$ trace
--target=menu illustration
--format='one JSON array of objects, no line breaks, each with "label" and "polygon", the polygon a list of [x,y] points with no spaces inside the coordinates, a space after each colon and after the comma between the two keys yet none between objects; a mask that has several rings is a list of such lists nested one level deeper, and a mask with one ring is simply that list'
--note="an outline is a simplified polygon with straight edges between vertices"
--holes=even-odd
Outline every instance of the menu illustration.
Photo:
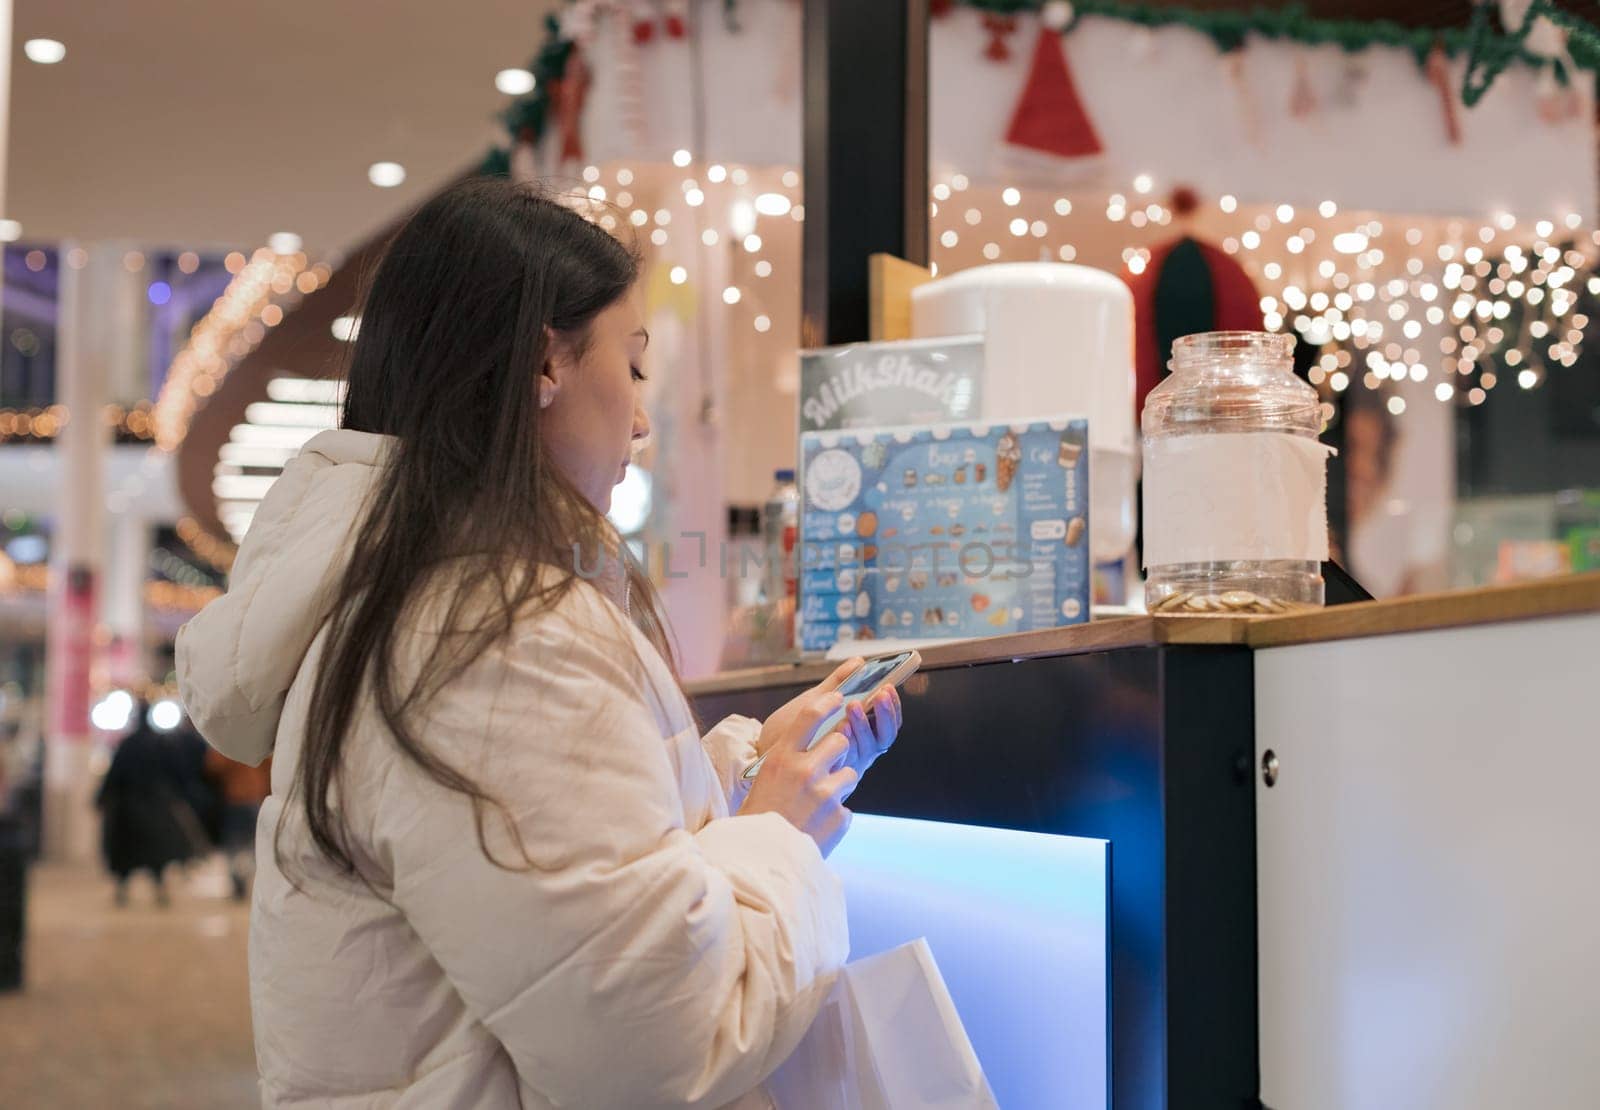
[{"label": "menu illustration", "polygon": [[1088,481],[1087,420],[1067,416],[1024,423],[980,422],[810,433],[801,438],[800,639],[803,651],[825,650],[841,639],[964,637],[1043,628],[1086,620],[1089,612]]}]

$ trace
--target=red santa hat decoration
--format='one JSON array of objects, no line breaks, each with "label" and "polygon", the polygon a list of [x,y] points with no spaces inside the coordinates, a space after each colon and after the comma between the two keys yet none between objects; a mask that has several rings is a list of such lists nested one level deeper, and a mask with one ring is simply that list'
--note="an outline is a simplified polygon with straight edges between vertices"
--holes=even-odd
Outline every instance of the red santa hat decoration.
[{"label": "red santa hat decoration", "polygon": [[1078,93],[1064,49],[1063,34],[1074,18],[1072,6],[1064,0],[1053,0],[1040,10],[1041,25],[1030,63],[1028,74],[1006,132],[1006,142],[1013,147],[1062,159],[1093,158],[1105,149]]}]

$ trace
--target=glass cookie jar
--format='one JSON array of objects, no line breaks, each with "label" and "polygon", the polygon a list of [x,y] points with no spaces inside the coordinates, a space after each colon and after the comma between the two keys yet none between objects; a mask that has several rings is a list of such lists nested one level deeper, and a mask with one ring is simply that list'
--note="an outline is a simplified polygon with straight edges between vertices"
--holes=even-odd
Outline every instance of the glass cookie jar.
[{"label": "glass cookie jar", "polygon": [[1174,343],[1169,377],[1147,395],[1142,417],[1144,485],[1144,553],[1147,609],[1159,615],[1240,615],[1280,613],[1324,604],[1321,564],[1328,556],[1326,504],[1326,447],[1319,442],[1322,419],[1317,391],[1293,374],[1293,335],[1249,332],[1209,332],[1182,337]]}]

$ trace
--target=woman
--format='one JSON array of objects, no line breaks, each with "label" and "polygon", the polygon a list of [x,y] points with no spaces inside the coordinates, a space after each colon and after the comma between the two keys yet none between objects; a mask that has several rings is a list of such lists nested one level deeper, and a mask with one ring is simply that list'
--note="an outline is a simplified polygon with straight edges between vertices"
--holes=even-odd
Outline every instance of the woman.
[{"label": "woman", "polygon": [[[841,701],[834,689],[850,665],[761,723],[733,717],[701,737],[678,684],[649,582],[624,559],[603,512],[648,421],[637,399],[646,337],[635,295],[636,258],[607,234],[563,207],[501,179],[457,185],[422,208],[398,235],[372,281],[352,359],[342,429],[313,438],[263,501],[234,568],[230,590],[182,630],[177,648],[185,702],[204,735],[229,757],[254,764],[273,753],[272,794],[261,811],[250,945],[256,1047],[265,1104],[356,1107],[767,1106],[759,1085],[797,1044],[848,951],[842,893],[822,859],[849,825],[843,798],[899,729],[900,705],[891,695],[807,752],[809,732]],[[739,773],[769,748],[771,760],[745,795]]]},{"label": "woman", "polygon": [[169,864],[182,863],[197,854],[204,837],[191,802],[191,782],[175,737],[157,732],[148,721],[148,703],[141,698],[135,704],[132,730],[118,742],[95,799],[102,816],[102,856],[115,881],[115,901],[120,907],[127,904],[129,879],[138,871],[149,872],[158,906],[170,904],[164,875]]}]

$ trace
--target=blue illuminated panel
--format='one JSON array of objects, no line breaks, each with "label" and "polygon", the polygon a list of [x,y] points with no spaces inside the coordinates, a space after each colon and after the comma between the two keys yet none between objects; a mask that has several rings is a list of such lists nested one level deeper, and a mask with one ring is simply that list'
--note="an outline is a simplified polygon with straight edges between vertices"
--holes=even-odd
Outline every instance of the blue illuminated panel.
[{"label": "blue illuminated panel", "polygon": [[1102,1110],[1107,1104],[1107,842],[1099,840],[858,814],[830,861],[846,888],[853,959],[877,953],[919,937],[926,937],[1001,1107],[1007,1110]]}]

